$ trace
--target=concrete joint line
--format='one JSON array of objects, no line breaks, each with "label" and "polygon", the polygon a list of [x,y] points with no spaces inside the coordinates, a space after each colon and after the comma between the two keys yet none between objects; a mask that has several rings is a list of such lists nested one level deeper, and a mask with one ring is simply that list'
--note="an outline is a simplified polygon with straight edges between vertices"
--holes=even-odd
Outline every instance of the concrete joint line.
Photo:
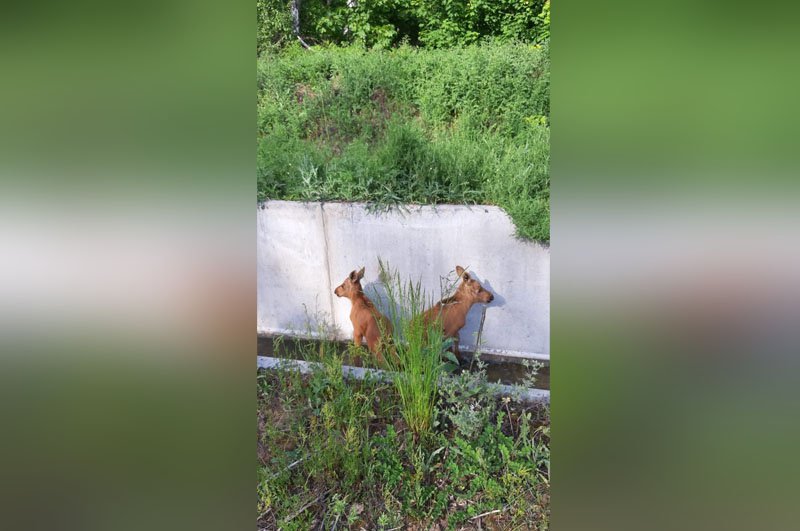
[{"label": "concrete joint line", "polygon": [[332,283],[332,277],[330,256],[329,249],[329,238],[326,220],[326,213],[324,207],[324,203],[321,202],[320,205],[323,236],[325,261],[326,265],[326,276],[331,318],[334,330],[337,326],[334,308],[334,297]]}]

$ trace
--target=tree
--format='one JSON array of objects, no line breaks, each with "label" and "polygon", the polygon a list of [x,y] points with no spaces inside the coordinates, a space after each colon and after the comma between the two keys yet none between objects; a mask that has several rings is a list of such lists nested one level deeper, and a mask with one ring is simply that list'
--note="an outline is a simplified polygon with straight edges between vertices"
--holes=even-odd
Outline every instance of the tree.
[{"label": "tree", "polygon": [[294,35],[300,37],[300,4],[301,0],[292,0],[291,4],[292,26]]}]

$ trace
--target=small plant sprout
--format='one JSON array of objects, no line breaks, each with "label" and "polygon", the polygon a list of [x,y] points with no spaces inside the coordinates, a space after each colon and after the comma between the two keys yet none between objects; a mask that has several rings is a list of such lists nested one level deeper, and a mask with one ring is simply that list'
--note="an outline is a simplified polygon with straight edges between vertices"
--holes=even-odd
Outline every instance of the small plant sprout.
[{"label": "small plant sprout", "polygon": [[537,360],[529,360],[527,359],[523,361],[523,366],[527,369],[527,373],[525,377],[522,382],[522,386],[529,388],[535,388],[536,381],[539,371],[543,368],[544,364]]}]

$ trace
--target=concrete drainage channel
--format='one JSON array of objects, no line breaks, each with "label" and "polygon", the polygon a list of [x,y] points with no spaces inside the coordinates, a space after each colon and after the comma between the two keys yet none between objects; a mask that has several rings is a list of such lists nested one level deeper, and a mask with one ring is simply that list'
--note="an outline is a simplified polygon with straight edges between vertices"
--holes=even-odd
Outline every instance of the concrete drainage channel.
[{"label": "concrete drainage channel", "polygon": [[[277,338],[269,336],[257,336],[257,353],[259,357],[304,360],[303,355],[298,353],[318,351],[320,338],[307,338],[285,337]],[[487,381],[511,385],[519,385],[524,383],[530,374],[530,370],[517,358],[503,357],[490,354],[482,353],[480,359],[484,362]],[[538,389],[549,390],[550,386],[550,369],[548,361],[540,362],[540,367],[536,375],[534,387]],[[349,341],[335,341],[325,340],[325,347],[333,350],[346,360]],[[462,351],[460,357],[460,371],[472,371],[476,369],[473,356]]]},{"label": "concrete drainage channel", "polygon": [[[268,201],[259,203],[257,213],[257,334],[263,336],[351,341],[350,302],[335,296],[332,290],[353,270],[365,266],[364,291],[380,309],[388,305],[385,288],[378,278],[379,258],[407,279],[419,280],[429,297],[439,300],[444,278],[458,265],[464,267],[496,297],[486,308],[483,326],[481,309],[473,307],[460,334],[461,351],[468,356],[477,349],[479,327],[483,360],[535,360],[548,363],[547,379],[549,384],[550,253],[547,246],[514,238],[514,225],[502,210],[494,206],[476,205],[405,206],[381,212],[359,203],[336,203]],[[512,385],[490,384],[495,394],[517,396],[528,402],[549,402],[549,389],[527,389]],[[259,348],[258,367],[265,369],[283,367],[308,372],[314,366],[313,362],[280,358]],[[367,374],[381,378],[392,378],[389,372],[346,366],[343,370],[348,378],[364,378]]]},{"label": "concrete drainage channel", "polygon": [[[550,404],[550,390],[524,388],[516,386],[489,383],[486,387],[497,396],[509,396],[526,403],[537,404]],[[320,363],[269,357],[257,356],[257,368],[265,370],[293,370],[306,374],[322,367]],[[391,381],[393,373],[382,370],[347,366],[343,366],[342,371],[345,378],[361,380],[370,377],[382,381]],[[443,374],[442,378],[449,378]]]},{"label": "concrete drainage channel", "polygon": [[[323,335],[341,340],[352,339],[349,301],[336,297],[332,291],[352,270],[365,266],[364,289],[380,309],[388,306],[384,285],[378,279],[379,257],[404,278],[419,280],[429,296],[437,301],[441,294],[443,278],[458,265],[464,267],[496,296],[487,307],[481,338],[483,353],[526,359],[549,360],[550,282],[550,249],[540,244],[515,238],[513,223],[499,207],[480,205],[405,206],[381,212],[359,203],[335,203],[268,201],[259,204],[257,210],[257,330],[258,334],[300,336],[307,330],[325,330]],[[475,350],[482,310],[473,306],[460,335],[460,344],[464,351]]]}]

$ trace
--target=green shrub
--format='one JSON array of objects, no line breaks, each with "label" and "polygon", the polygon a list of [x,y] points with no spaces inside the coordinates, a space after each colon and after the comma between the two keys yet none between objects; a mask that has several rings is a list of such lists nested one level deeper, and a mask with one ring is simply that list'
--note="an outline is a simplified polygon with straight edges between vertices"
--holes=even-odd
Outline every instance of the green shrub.
[{"label": "green shrub", "polygon": [[465,371],[441,383],[439,390],[440,395],[437,407],[439,419],[437,423],[446,428],[452,428],[458,436],[470,440],[474,439],[484,428],[496,413],[495,400],[487,388],[485,365],[479,358],[479,353],[476,353],[477,371],[473,372]]},{"label": "green shrub", "polygon": [[445,47],[476,43],[483,38],[492,37],[507,41],[515,40],[533,43],[544,29],[537,16],[543,10],[544,0],[451,0],[420,2],[417,12],[420,22],[420,40],[423,44],[439,47]]},{"label": "green shrub", "polygon": [[291,0],[256,0],[257,28],[257,54],[260,54],[274,47],[283,45],[290,38],[292,29],[290,10],[289,5]]},{"label": "green shrub", "polygon": [[[549,36],[549,2],[544,0],[362,0],[348,4],[347,0],[301,0],[300,5],[300,35],[311,44],[359,44],[366,47],[386,48],[405,43],[435,47],[446,47],[472,44],[488,39],[507,41],[541,42]],[[293,41],[290,7],[290,0],[257,0],[258,31],[257,38],[257,53],[261,53]]]},{"label": "green shrub", "polygon": [[536,22],[538,29],[535,42],[542,43],[550,40],[550,0],[547,0],[544,4],[541,11],[537,16],[537,22]]}]

